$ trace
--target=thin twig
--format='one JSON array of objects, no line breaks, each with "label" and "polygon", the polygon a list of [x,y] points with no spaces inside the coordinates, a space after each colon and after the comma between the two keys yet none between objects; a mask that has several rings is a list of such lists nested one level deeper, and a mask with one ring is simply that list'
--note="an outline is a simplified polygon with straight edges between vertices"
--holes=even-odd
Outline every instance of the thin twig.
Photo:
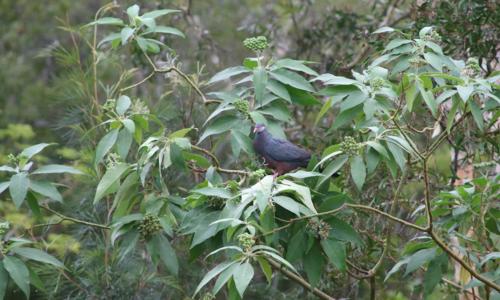
[{"label": "thin twig", "polygon": [[384,216],[388,218],[389,219],[404,225],[415,229],[419,231],[427,231],[427,229],[423,227],[417,225],[404,220],[391,215],[385,212],[379,210],[370,206],[361,205],[357,204],[353,204],[347,203],[349,204],[344,204],[348,207],[352,207],[350,208],[365,210],[373,212]]},{"label": "thin twig", "polygon": [[[70,217],[56,211],[45,205],[41,205],[42,208],[56,215],[61,218],[61,222],[66,220],[67,221],[71,221],[71,222],[85,225],[98,228],[103,229],[109,230],[111,228],[108,226],[104,225],[90,222]],[[45,224],[39,224],[42,225],[47,225]]]}]

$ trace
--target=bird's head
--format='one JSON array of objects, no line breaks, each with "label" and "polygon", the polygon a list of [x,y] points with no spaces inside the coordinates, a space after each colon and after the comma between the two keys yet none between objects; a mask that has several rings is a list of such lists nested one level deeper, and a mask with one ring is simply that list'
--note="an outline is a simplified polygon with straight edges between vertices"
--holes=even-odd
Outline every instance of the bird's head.
[{"label": "bird's head", "polygon": [[256,124],[253,130],[253,132],[257,134],[262,132],[266,130],[266,128],[264,124]]}]

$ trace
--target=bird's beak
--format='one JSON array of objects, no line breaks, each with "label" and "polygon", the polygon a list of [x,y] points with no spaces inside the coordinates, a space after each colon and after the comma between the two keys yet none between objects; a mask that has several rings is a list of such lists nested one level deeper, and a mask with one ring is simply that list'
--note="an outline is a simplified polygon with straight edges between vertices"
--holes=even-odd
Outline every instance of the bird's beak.
[{"label": "bird's beak", "polygon": [[253,133],[256,133],[257,131],[257,127],[254,127],[253,129]]}]

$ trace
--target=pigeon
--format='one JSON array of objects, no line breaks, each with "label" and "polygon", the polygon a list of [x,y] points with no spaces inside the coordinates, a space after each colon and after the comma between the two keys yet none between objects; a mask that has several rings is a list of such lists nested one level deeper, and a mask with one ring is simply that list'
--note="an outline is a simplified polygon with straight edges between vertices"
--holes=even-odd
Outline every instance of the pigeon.
[{"label": "pigeon", "polygon": [[310,152],[286,140],[275,138],[269,133],[264,124],[256,124],[253,131],[255,134],[253,145],[255,152],[264,158],[266,165],[273,169],[275,171],[273,176],[276,177],[298,168],[307,166],[311,156]]}]

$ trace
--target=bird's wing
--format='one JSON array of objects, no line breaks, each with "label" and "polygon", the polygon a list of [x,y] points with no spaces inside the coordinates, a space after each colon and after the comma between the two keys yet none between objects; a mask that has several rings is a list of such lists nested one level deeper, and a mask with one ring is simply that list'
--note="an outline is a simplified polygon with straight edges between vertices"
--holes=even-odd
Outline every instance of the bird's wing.
[{"label": "bird's wing", "polygon": [[265,149],[266,154],[271,158],[276,161],[289,162],[302,162],[306,161],[310,159],[310,153],[307,151],[301,148],[286,140],[271,138],[267,142]]}]

